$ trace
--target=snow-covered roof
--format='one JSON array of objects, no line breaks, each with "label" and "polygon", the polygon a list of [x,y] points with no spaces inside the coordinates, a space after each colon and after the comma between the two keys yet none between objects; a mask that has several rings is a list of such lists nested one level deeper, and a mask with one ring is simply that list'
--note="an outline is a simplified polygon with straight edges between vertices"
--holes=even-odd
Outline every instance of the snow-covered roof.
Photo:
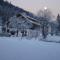
[{"label": "snow-covered roof", "polygon": [[21,15],[20,17],[18,16],[19,17],[15,16],[11,17],[9,21],[11,22],[10,25],[11,26],[15,28],[20,28],[18,29],[23,28],[31,28],[32,27],[32,23],[31,23],[27,20],[26,19],[26,18]]}]

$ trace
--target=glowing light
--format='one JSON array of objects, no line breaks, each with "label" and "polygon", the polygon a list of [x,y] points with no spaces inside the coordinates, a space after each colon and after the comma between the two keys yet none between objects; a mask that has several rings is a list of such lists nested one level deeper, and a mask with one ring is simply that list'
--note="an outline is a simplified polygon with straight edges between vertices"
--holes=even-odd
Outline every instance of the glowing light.
[{"label": "glowing light", "polygon": [[47,7],[45,5],[44,10],[47,10]]}]

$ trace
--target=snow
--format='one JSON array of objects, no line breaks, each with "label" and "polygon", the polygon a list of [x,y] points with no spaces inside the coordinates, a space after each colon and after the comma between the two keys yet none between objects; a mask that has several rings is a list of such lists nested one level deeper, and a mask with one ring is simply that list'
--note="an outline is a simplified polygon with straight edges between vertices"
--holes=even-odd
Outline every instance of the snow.
[{"label": "snow", "polygon": [[22,39],[19,37],[9,37],[11,38],[7,37],[8,38],[4,37],[0,37],[0,60],[60,60],[60,44],[58,43],[45,42],[37,40],[36,41],[33,37],[31,40],[27,40],[26,38],[22,38]]},{"label": "snow", "polygon": [[53,42],[60,43],[60,36],[58,36],[52,35],[54,36],[48,35],[47,38],[48,41]]}]

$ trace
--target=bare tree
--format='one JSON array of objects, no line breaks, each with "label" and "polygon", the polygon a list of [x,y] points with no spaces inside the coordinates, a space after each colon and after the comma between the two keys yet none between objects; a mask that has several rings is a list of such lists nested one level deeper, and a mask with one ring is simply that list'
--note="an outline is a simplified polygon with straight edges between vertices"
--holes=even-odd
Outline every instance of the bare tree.
[{"label": "bare tree", "polygon": [[52,13],[49,9],[44,9],[46,10],[39,10],[37,14],[38,17],[43,17],[49,19],[47,20],[52,20],[53,16],[54,17]]},{"label": "bare tree", "polygon": [[[48,29],[49,25],[48,27],[49,21],[51,21],[53,17],[53,16],[52,12],[48,9],[44,9],[46,10],[40,10],[37,15],[40,19],[42,22],[41,26],[42,24],[42,34],[43,38],[46,38],[48,34]],[[41,18],[42,16],[42,20]]]}]

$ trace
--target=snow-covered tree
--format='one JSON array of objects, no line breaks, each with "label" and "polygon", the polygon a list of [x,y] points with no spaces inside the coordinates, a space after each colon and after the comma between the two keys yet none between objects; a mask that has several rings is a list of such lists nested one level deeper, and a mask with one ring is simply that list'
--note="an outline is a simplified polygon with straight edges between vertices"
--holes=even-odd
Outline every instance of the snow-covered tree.
[{"label": "snow-covered tree", "polygon": [[38,17],[44,17],[48,19],[50,22],[52,20],[54,16],[50,10],[49,9],[45,9],[43,10],[39,10],[37,14]]},{"label": "snow-covered tree", "polygon": [[[42,28],[41,26],[43,38],[46,38],[48,33],[48,25],[50,21],[51,21],[53,16],[50,10],[48,9],[44,9],[46,10],[40,10],[37,15],[40,19],[38,19],[42,21],[41,24]],[[42,17],[42,18],[41,19],[41,17]]]}]

